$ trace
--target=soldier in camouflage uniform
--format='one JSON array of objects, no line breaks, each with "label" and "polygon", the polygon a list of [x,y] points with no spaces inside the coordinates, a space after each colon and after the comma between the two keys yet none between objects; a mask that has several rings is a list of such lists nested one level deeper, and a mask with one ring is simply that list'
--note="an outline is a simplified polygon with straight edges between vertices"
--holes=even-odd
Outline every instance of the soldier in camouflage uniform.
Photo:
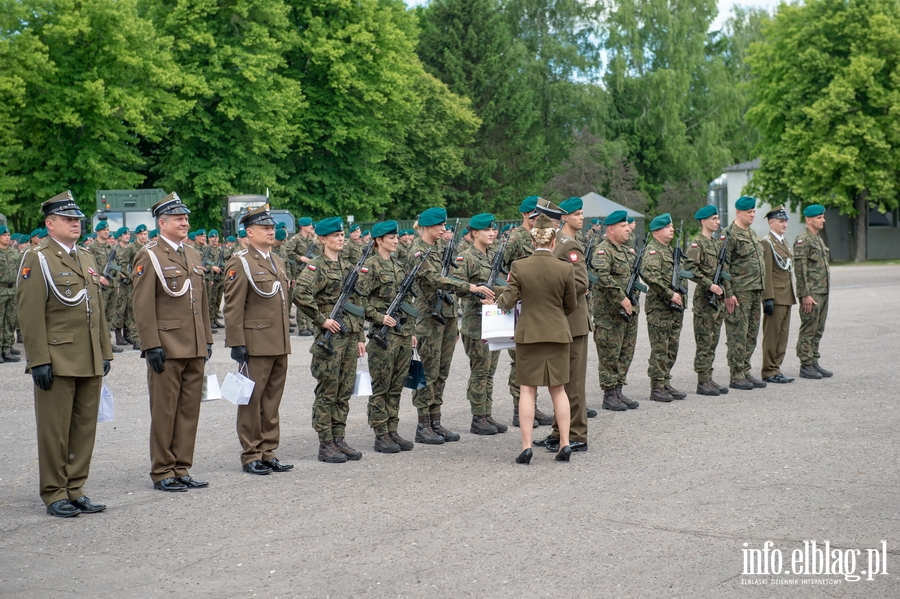
[{"label": "soldier in camouflage uniform", "polygon": [[674,399],[685,399],[687,394],[671,386],[671,371],[677,357],[682,326],[685,298],[670,288],[674,262],[673,251],[669,245],[675,234],[670,214],[663,214],[653,219],[649,227],[652,237],[648,242],[642,266],[642,277],[649,288],[647,296],[647,314],[648,332],[651,348],[648,364],[648,376],[651,381],[651,401],[670,402]]},{"label": "soldier in camouflage uniform", "polygon": [[[107,221],[100,221],[95,228],[96,240],[91,246],[90,250],[96,261],[100,272],[101,292],[105,308],[105,314],[108,326],[112,326],[119,279],[115,270],[110,269],[108,278],[101,275],[106,268],[112,249],[110,242],[110,234]],[[122,353],[124,350],[116,344],[111,344],[113,353]]]},{"label": "soldier in camouflage uniform", "polygon": [[368,405],[368,421],[376,436],[374,451],[382,453],[396,453],[413,449],[415,444],[402,438],[398,433],[400,399],[404,383],[409,371],[413,348],[416,342],[414,334],[416,312],[409,306],[395,319],[386,313],[397,294],[405,275],[402,264],[391,256],[398,244],[398,223],[392,220],[375,224],[371,230],[375,242],[374,251],[364,265],[368,272],[361,274],[358,287],[361,296],[366,297],[366,319],[371,322],[371,334],[380,334],[383,325],[390,327],[383,340],[388,346],[383,349],[374,339],[367,344],[368,366],[372,381],[372,392]]},{"label": "soldier in camouflage uniform", "polygon": [[[529,196],[523,200],[519,207],[519,211],[522,216],[522,225],[513,229],[510,233],[508,241],[505,249],[503,265],[508,272],[513,261],[532,255],[534,250],[530,232],[537,213],[535,212],[538,196]],[[516,352],[513,348],[508,351],[510,359],[510,373],[508,379],[508,387],[513,400],[514,411],[513,418],[513,426],[519,427],[519,411],[520,388],[516,381]],[[553,417],[542,412],[535,406],[534,428],[540,425],[546,426],[552,424]]]},{"label": "soldier in camouflage uniform", "polygon": [[406,229],[399,232],[399,242],[394,256],[403,264],[407,263],[410,248],[414,237],[414,231],[410,229]]},{"label": "soldier in camouflage uniform", "polygon": [[224,296],[224,278],[222,274],[225,264],[225,248],[219,244],[219,235],[217,229],[212,229],[207,234],[209,253],[206,259],[204,281],[209,288],[209,314],[212,332],[216,333],[219,328],[224,328],[224,324],[219,321],[219,314]]},{"label": "soldier in camouflage uniform", "polygon": [[[714,360],[725,316],[725,310],[723,301],[724,287],[713,284],[712,279],[717,268],[719,252],[726,235],[717,233],[720,226],[720,220],[716,206],[706,205],[694,214],[701,226],[701,232],[690,241],[686,255],[685,268],[694,273],[695,288],[693,303],[693,326],[696,349],[694,369],[698,377],[697,393],[706,396],[717,396],[728,393],[728,389],[712,380]],[[709,302],[711,293],[718,297],[714,307]]]},{"label": "soldier in camouflage uniform", "polygon": [[766,387],[766,383],[750,374],[750,361],[756,348],[760,325],[760,314],[765,275],[765,266],[761,241],[750,227],[755,217],[756,198],[743,196],[737,200],[735,220],[729,228],[726,254],[731,280],[725,282],[726,330],[731,381],[730,388],[745,390]]},{"label": "soldier in camouflage uniform", "polygon": [[[507,426],[493,419],[492,412],[493,378],[497,367],[500,351],[489,351],[488,344],[482,342],[481,319],[482,300],[474,296],[459,299],[463,307],[460,329],[464,349],[469,359],[470,371],[467,392],[473,418],[470,428],[472,434],[487,435],[507,432]],[[472,217],[468,226],[473,242],[455,258],[458,269],[455,275],[462,280],[476,284],[485,284],[494,288],[498,283],[490,280],[492,256],[490,248],[494,241],[496,231],[493,227],[495,218],[492,214],[482,213]]]},{"label": "soldier in camouflage uniform", "polygon": [[6,226],[0,226],[0,349],[2,349],[2,356],[0,362],[19,362],[18,351],[13,347],[15,340],[15,333],[17,326],[16,279],[22,255],[19,251],[10,247],[11,235]]},{"label": "soldier in camouflage uniform", "polygon": [[806,223],[806,228],[795,240],[793,248],[797,295],[801,299],[800,312],[800,329],[796,349],[801,366],[800,374],[801,378],[818,379],[825,377],[832,377],[833,373],[819,365],[819,344],[823,334],[828,310],[830,278],[829,265],[829,250],[819,234],[825,225],[824,206],[814,204],[804,209],[803,213]]},{"label": "soldier in camouflage uniform", "polygon": [[129,321],[129,315],[133,318],[132,309],[130,311],[132,283],[130,276],[131,255],[129,249],[130,233],[126,227],[122,227],[116,231],[115,238],[117,243],[115,264],[118,268],[116,275],[118,279],[117,293],[116,297],[113,326],[116,333],[116,345],[123,346],[132,345],[134,340],[128,327]]},{"label": "soldier in camouflage uniform", "polygon": [[627,375],[632,362],[637,337],[639,304],[633,306],[624,293],[637,256],[623,245],[631,233],[624,210],[617,210],[607,216],[604,222],[607,232],[606,237],[593,251],[590,267],[597,280],[592,289],[593,300],[592,315],[594,326],[594,338],[599,360],[599,384],[604,393],[603,409],[618,411],[639,408],[639,403],[623,395],[623,386],[627,384]]},{"label": "soldier in camouflage uniform", "polygon": [[[135,323],[132,296],[132,282],[129,275],[129,282],[123,288],[129,293],[124,301],[123,314],[123,335],[126,341],[132,343],[133,350],[141,350],[141,344],[138,330]],[[124,272],[131,273],[133,260],[139,250],[148,242],[149,232],[145,224],[136,226],[134,233],[134,240],[125,247],[125,250],[116,258]]]},{"label": "soldier in camouflage uniform", "polygon": [[[343,316],[343,333],[341,324],[329,317],[335,303],[340,296],[343,282],[355,265],[348,262],[339,255],[344,245],[343,223],[340,217],[331,217],[318,222],[314,230],[322,243],[323,253],[306,264],[293,291],[293,303],[313,322],[317,329],[315,341],[311,346],[311,372],[317,382],[312,410],[312,425],[319,437],[318,461],[337,463],[361,459],[362,453],[348,446],[345,440],[346,423],[355,376],[357,358],[365,356],[365,342],[362,319],[348,312]],[[331,340],[332,356],[317,344],[324,341],[326,330],[333,334]]]},{"label": "soldier in camouflage uniform", "polygon": [[350,235],[342,251],[342,256],[351,262],[356,263],[361,255],[364,247],[364,245],[361,240],[362,239],[360,228],[358,224],[353,224],[350,228]]},{"label": "soldier in camouflage uniform", "polygon": [[[424,263],[416,278],[417,292],[416,304],[419,314],[416,324],[416,337],[426,376],[426,388],[413,392],[413,403],[418,413],[418,423],[415,441],[428,444],[438,444],[448,441],[459,441],[460,435],[443,427],[441,423],[441,409],[445,384],[447,379],[458,334],[456,308],[451,292],[464,293],[482,292],[492,301],[494,296],[492,289],[464,282],[454,278],[441,276],[442,253],[437,242],[445,231],[446,211],[442,208],[430,208],[422,213],[419,220],[420,236],[414,243],[408,259],[407,269],[411,269],[417,260],[431,250],[428,260]],[[438,289],[449,293],[449,303],[440,299]]]},{"label": "soldier in camouflage uniform", "polygon": [[[291,267],[292,280],[298,280],[303,271],[312,258],[321,253],[317,249],[313,225],[311,217],[303,217],[298,219],[299,232],[284,244],[284,258]],[[314,325],[304,313],[298,309],[297,314],[298,335],[302,337],[314,335]]]}]

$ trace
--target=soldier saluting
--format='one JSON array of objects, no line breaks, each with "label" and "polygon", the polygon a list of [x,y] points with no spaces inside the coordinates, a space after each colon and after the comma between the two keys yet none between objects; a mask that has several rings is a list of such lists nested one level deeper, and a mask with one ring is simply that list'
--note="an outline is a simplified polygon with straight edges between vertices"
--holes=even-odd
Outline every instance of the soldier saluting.
[{"label": "soldier saluting", "polygon": [[107,506],[93,503],[84,493],[83,487],[88,477],[95,437],[102,377],[109,371],[112,353],[100,287],[100,275],[96,262],[90,253],[75,246],[81,234],[81,220],[84,216],[68,190],[41,204],[50,238],[25,254],[19,271],[16,290],[20,327],[23,335],[27,360],[26,371],[31,373],[34,383],[40,481],[40,494],[49,514],[59,517],[69,517],[103,511]]}]

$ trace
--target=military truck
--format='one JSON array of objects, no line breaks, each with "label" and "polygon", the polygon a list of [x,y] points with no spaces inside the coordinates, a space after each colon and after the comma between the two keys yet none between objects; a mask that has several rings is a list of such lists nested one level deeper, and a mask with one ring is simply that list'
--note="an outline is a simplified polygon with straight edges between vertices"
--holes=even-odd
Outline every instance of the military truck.
[{"label": "military truck", "polygon": [[[233,235],[237,236],[239,230],[244,229],[240,224],[241,217],[251,210],[269,202],[269,198],[265,195],[244,194],[227,196],[224,198],[223,215],[223,230],[225,236]],[[269,209],[276,223],[284,223],[289,238],[297,229],[297,223],[293,214],[287,210],[281,209]]]},{"label": "military truck", "polygon": [[131,232],[140,224],[145,224],[149,230],[156,228],[152,214],[151,207],[168,195],[163,189],[142,189],[140,190],[98,190],[96,194],[97,210],[92,217],[92,230],[95,230],[96,226],[100,220],[107,220],[110,231],[114,231],[125,225]]}]

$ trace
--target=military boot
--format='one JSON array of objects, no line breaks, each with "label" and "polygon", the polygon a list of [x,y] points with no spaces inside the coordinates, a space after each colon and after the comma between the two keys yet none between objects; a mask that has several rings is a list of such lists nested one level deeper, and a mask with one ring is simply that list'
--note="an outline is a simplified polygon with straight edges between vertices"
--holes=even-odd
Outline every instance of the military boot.
[{"label": "military boot", "polygon": [[650,397],[651,400],[661,402],[670,402],[674,399],[672,395],[663,387],[657,387],[652,389]]},{"label": "military boot", "polygon": [[8,350],[2,352],[2,359],[6,362],[14,363],[20,361],[19,357],[12,355]]},{"label": "military boot", "polygon": [[637,409],[640,405],[638,401],[632,400],[624,395],[622,391],[622,386],[618,386],[615,390],[618,397],[621,402],[626,405],[627,409]]},{"label": "military boot", "polygon": [[813,366],[823,377],[827,378],[833,376],[833,372],[829,371],[830,370],[825,369],[818,364],[818,362],[814,362]]},{"label": "military boot", "polygon": [[133,344],[125,340],[122,333],[122,329],[116,329],[115,332],[116,336],[116,340],[115,344],[119,346],[125,346]]},{"label": "military boot", "polygon": [[20,351],[18,349],[14,348],[10,348],[9,351],[12,354],[17,356],[20,355]]},{"label": "military boot", "polygon": [[402,450],[399,445],[393,441],[389,434],[384,434],[377,437],[374,446],[374,451],[381,453],[387,453],[391,454],[398,453]]},{"label": "military boot", "polygon": [[753,376],[748,374],[745,379],[752,384],[756,388],[765,388],[768,384],[763,381]]},{"label": "military boot", "polygon": [[131,335],[129,330],[124,328],[122,330],[122,335],[125,342],[126,340],[126,344],[133,344],[134,340]]},{"label": "military boot", "polygon": [[336,447],[332,439],[326,442],[320,442],[318,456],[319,461],[331,463],[342,463],[347,461],[347,456]]},{"label": "military boot", "polygon": [[539,425],[546,426],[552,425],[553,421],[553,416],[545,414],[535,407],[535,422],[537,423],[535,426]]},{"label": "military boot", "polygon": [[470,427],[470,431],[472,434],[483,435],[493,435],[498,433],[498,429],[487,421],[486,416],[473,416],[472,422]]},{"label": "military boot", "polygon": [[356,461],[361,459],[362,453],[348,446],[343,437],[334,437],[333,442],[334,444],[349,460]]},{"label": "military boot", "polygon": [[801,365],[800,374],[800,378],[816,379],[820,379],[824,376],[817,370],[813,364],[808,364],[806,365]]},{"label": "military boot", "polygon": [[686,393],[675,388],[669,385],[666,385],[666,390],[674,399],[678,400],[682,400],[688,397]]},{"label": "military boot", "polygon": [[719,396],[720,394],[719,387],[711,381],[705,381],[698,384],[697,389],[697,394],[707,396]]},{"label": "military boot", "polygon": [[504,433],[508,431],[508,426],[504,424],[500,423],[494,419],[493,419],[491,414],[487,414],[485,418],[486,418],[487,422],[494,426],[497,429],[498,433]]},{"label": "military boot", "polygon": [[134,350],[141,351],[142,348],[140,340],[135,340],[132,346],[133,351]]},{"label": "military boot", "polygon": [[414,443],[410,441],[403,439],[395,430],[389,433],[390,438],[399,446],[402,451],[409,451],[414,449]]},{"label": "military boot", "polygon": [[419,415],[415,439],[416,442],[428,444],[444,444],[445,438],[433,431],[431,427],[430,418],[428,415]]},{"label": "military boot", "polygon": [[619,399],[615,389],[604,390],[604,397],[602,405],[602,409],[614,411],[627,411],[627,406]]},{"label": "military boot", "polygon": [[[512,425],[515,427],[520,427],[519,411],[518,407],[514,408],[514,413],[512,421]],[[535,410],[535,417],[533,421],[533,428],[537,428],[539,426],[539,422],[537,416],[537,410]]]},{"label": "military boot", "polygon": [[728,387],[719,384],[713,380],[712,381],[711,379],[710,384],[718,389],[720,395],[724,395],[728,394]]},{"label": "military boot", "polygon": [[445,428],[441,425],[441,415],[439,413],[430,415],[431,428],[435,433],[443,437],[446,442],[454,442],[460,440],[460,435],[457,433]]},{"label": "military boot", "polygon": [[112,344],[111,347],[113,353],[120,353],[124,352],[124,349],[115,344]]}]

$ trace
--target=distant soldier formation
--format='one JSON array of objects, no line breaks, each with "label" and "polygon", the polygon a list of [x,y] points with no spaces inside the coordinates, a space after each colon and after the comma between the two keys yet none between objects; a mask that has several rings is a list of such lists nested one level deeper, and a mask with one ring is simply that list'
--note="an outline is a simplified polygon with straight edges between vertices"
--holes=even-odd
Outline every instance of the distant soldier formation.
[{"label": "distant soldier formation", "polygon": [[[520,311],[507,384],[512,400],[511,424],[522,432],[523,451],[515,461],[530,464],[532,444],[556,453],[558,461],[588,450],[588,420],[598,414],[589,404],[587,360],[591,336],[600,362],[596,379],[603,396],[598,408],[622,413],[639,408],[640,402],[625,394],[637,341],[642,299],[650,347],[648,400],[667,403],[689,397],[671,384],[686,310],[692,311],[698,395],[715,397],[795,380],[782,371],[793,306],[799,302],[800,332],[796,346],[802,378],[819,379],[833,375],[819,364],[830,287],[829,254],[822,237],[824,206],[805,207],[805,230],[790,244],[784,236],[789,216],[781,205],[765,214],[770,232],[761,239],[752,229],[758,201],[746,196],[737,200],[734,222],[723,228],[716,207],[706,204],[694,214],[700,231],[688,242],[667,213],[653,217],[644,240],[634,240],[635,221],[623,209],[586,222],[582,198],[572,197],[558,205],[534,195],[519,204],[522,223],[499,228],[493,214],[474,214],[463,231],[449,224],[445,208],[423,210],[412,229],[400,229],[397,220],[382,221],[364,231],[336,216],[320,219],[300,218],[291,237],[263,205],[242,215],[238,234],[221,240],[217,230],[190,230],[190,208],[173,192],[152,207],[153,225],[112,231],[105,220],[82,238],[82,213],[69,191],[43,202],[44,226],[27,235],[0,229],[0,361],[19,362],[18,334],[34,385],[42,501],[53,516],[68,517],[105,510],[85,495],[102,382],[116,354],[129,344],[146,360],[151,417],[149,474],[155,490],[181,492],[210,485],[191,474],[204,376],[217,332],[241,371],[256,383],[248,404],[237,407],[236,426],[242,470],[255,475],[288,472],[294,467],[279,458],[281,406],[293,333],[310,338],[311,372],[316,381],[310,422],[319,439],[317,460],[328,463],[355,461],[364,456],[347,441],[347,420],[358,361],[365,360],[373,382],[366,413],[376,453],[396,454],[413,450],[416,444],[441,445],[460,440],[442,411],[456,343],[461,339],[470,372],[466,388],[472,435],[507,433],[508,425],[495,409],[494,379],[501,353],[482,341],[482,305]],[[408,383],[414,353],[421,359],[422,381],[413,381],[412,403],[418,413],[413,440],[402,437],[398,415],[402,390]],[[724,324],[729,381],[714,381],[713,364]],[[547,386],[556,409],[548,415],[536,406],[537,390]],[[750,372],[761,326],[763,331],[761,373]],[[547,436],[532,442],[532,427],[550,426]]]}]

